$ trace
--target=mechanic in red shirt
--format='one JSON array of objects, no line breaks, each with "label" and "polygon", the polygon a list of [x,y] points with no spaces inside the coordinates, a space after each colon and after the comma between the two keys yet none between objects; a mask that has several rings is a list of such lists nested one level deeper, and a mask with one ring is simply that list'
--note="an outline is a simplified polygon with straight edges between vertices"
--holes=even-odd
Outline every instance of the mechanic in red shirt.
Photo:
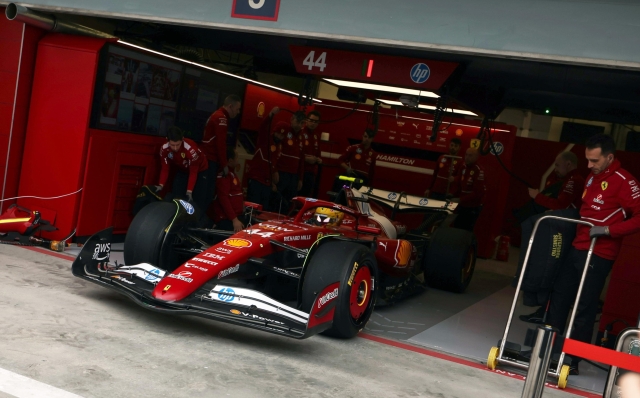
[{"label": "mechanic in red shirt", "polygon": [[530,188],[528,189],[530,197],[539,205],[551,210],[565,209],[571,207],[579,209],[582,203],[582,199],[580,196],[583,190],[584,184],[584,179],[579,173],[577,169],[578,161],[577,156],[572,152],[567,151],[559,154],[556,158],[554,166],[556,175],[564,180],[561,190],[557,198],[550,197],[543,194],[537,189]]},{"label": "mechanic in red shirt", "polygon": [[320,121],[320,113],[316,111],[310,111],[307,115],[305,128],[302,133],[304,158],[304,172],[302,189],[300,191],[300,196],[311,197],[314,189],[316,177],[318,170],[318,165],[322,163],[320,147],[319,133],[316,129]]},{"label": "mechanic in red shirt", "polygon": [[454,222],[454,227],[467,230],[473,232],[475,224],[479,216],[482,209],[486,189],[485,182],[485,176],[483,168],[477,164],[479,153],[477,149],[471,148],[467,148],[465,155],[464,163],[456,179],[458,185],[457,190],[460,197],[455,212],[457,216]]},{"label": "mechanic in red shirt", "polygon": [[[241,106],[241,100],[239,96],[235,95],[230,95],[225,98],[222,107],[215,111],[207,120],[202,141],[200,145],[202,151],[206,157],[208,164],[208,169],[207,176],[210,181],[215,181],[219,171],[229,172],[226,153],[227,145],[227,133],[229,122],[239,114]],[[209,184],[207,195],[211,202],[215,194],[215,183]]]},{"label": "mechanic in red shirt", "polygon": [[303,162],[304,157],[302,135],[302,129],[304,128],[306,116],[303,111],[297,111],[292,116],[290,120],[290,124],[283,122],[278,123],[274,128],[273,137],[279,148],[280,154],[276,164],[276,172],[273,177],[279,193],[286,202],[282,204],[281,211],[288,211],[288,204],[301,188],[302,184],[304,168]]},{"label": "mechanic in red shirt", "polygon": [[218,175],[216,179],[216,190],[217,194],[213,202],[214,214],[214,221],[216,224],[216,229],[238,232],[242,230],[246,224],[244,216],[244,201],[241,183],[234,171],[236,163],[236,151],[232,148],[228,148],[225,156],[230,171],[225,174],[222,170]]},{"label": "mechanic in red shirt", "polygon": [[347,147],[345,153],[339,157],[340,165],[345,171],[348,176],[353,176],[361,178],[365,181],[365,185],[373,186],[375,168],[377,153],[371,147],[376,131],[372,129],[367,129],[364,133],[361,143]]},{"label": "mechanic in red shirt", "polygon": [[[460,159],[455,159],[442,154],[438,159],[436,167],[433,174],[429,188],[425,192],[423,196],[437,200],[445,200],[447,195],[452,191],[452,184],[460,169],[463,163]],[[461,140],[458,138],[452,138],[449,147],[449,156],[458,156],[459,151],[461,144]]]},{"label": "mechanic in red shirt", "polygon": [[275,166],[280,154],[279,147],[272,138],[270,130],[273,117],[281,110],[277,107],[274,107],[263,121],[259,129],[255,154],[248,164],[248,180],[247,201],[259,204],[263,206],[263,210],[269,211],[271,210],[269,205],[271,193],[277,191],[277,188],[273,178],[275,171]]},{"label": "mechanic in red shirt", "polygon": [[159,192],[165,184],[169,175],[170,166],[177,169],[172,186],[172,194],[177,197],[186,196],[190,203],[195,203],[202,211],[206,211],[207,206],[210,202],[206,196],[208,185],[207,171],[208,165],[205,158],[195,143],[190,139],[184,138],[182,130],[175,126],[171,126],[168,130],[167,134],[168,142],[161,147],[160,156],[162,163],[159,181],[156,191]]},{"label": "mechanic in red shirt", "polygon": [[[578,225],[572,247],[560,269],[551,296],[547,324],[557,328],[563,334],[570,309],[575,300],[586,260],[591,238],[597,238],[580,298],[571,338],[584,342],[591,343],[593,330],[599,302],[599,298],[607,277],[620,250],[622,238],[640,231],[640,186],[637,179],[624,169],[615,157],[615,145],[612,137],[602,134],[597,134],[587,140],[585,153],[591,172],[587,178],[582,197],[580,212],[581,220],[593,223],[593,227]],[[572,358],[570,374],[578,374],[578,366],[579,358]]]}]

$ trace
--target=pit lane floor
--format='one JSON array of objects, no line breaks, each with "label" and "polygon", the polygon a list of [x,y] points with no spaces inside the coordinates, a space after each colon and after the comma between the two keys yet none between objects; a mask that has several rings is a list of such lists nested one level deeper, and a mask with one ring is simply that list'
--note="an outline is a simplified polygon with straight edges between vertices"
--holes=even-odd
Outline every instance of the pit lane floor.
[{"label": "pit lane floor", "polygon": [[[317,336],[300,341],[198,318],[166,315],[146,311],[119,295],[72,276],[69,260],[18,247],[1,245],[0,253],[0,397],[25,397],[48,396],[28,383],[40,382],[57,389],[59,397],[138,397],[365,397],[511,397],[520,396],[523,384],[521,380],[505,377],[495,373],[363,338],[346,341]],[[549,389],[544,393],[548,397],[570,397],[570,393]],[[10,385],[23,376],[20,386]]]}]

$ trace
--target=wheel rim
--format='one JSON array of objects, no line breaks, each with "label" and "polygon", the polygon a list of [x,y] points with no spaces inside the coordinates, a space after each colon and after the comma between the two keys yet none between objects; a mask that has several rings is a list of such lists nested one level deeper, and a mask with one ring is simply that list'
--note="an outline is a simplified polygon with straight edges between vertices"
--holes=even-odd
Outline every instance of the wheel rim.
[{"label": "wheel rim", "polygon": [[361,318],[363,314],[368,310],[370,300],[371,302],[371,273],[369,269],[365,264],[356,272],[351,286],[349,303],[351,318],[356,321]]},{"label": "wheel rim", "polygon": [[472,272],[473,268],[474,260],[474,254],[475,252],[473,246],[471,246],[468,251],[466,257],[465,261],[465,265],[462,270],[462,282],[466,281],[470,276]]}]

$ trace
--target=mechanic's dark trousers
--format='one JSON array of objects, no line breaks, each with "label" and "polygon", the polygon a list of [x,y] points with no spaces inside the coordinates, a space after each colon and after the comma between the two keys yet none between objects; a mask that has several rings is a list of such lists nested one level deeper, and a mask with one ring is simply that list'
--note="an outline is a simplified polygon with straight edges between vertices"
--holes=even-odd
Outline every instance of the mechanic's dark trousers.
[{"label": "mechanic's dark trousers", "polygon": [[[578,250],[572,247],[569,252],[566,260],[562,265],[554,285],[551,300],[550,308],[546,324],[556,327],[560,334],[564,333],[571,309],[575,301],[587,256],[587,250]],[[594,254],[591,258],[591,263],[583,287],[574,323],[574,327],[570,338],[591,344],[594,326],[601,292],[614,261],[599,257]],[[577,363],[579,359],[573,358],[573,364]]]},{"label": "mechanic's dark trousers", "polygon": [[475,225],[478,218],[482,209],[482,206],[476,207],[464,207],[458,206],[455,211],[457,214],[454,224],[454,228],[463,229],[473,233]]},{"label": "mechanic's dark trousers", "polygon": [[259,204],[263,206],[263,211],[270,211],[269,203],[272,192],[272,187],[261,183],[253,179],[249,179],[248,184],[247,197],[247,201]]},{"label": "mechanic's dark trousers", "polygon": [[217,173],[219,172],[218,167],[218,163],[213,161],[208,161],[208,168],[205,172],[207,173],[207,180],[212,183],[208,183],[206,197],[208,198],[209,202],[203,210],[206,211],[211,203],[212,203],[215,196],[216,185]]},{"label": "mechanic's dark trousers", "polygon": [[446,194],[442,193],[432,192],[430,192],[429,197],[431,199],[443,201],[447,200],[446,199]]},{"label": "mechanic's dark trousers", "polygon": [[[199,171],[195,186],[192,193],[194,203],[202,213],[200,214],[205,214],[207,207],[211,200],[207,197],[208,191],[208,179],[207,170],[201,172]],[[177,198],[186,198],[186,193],[189,175],[186,173],[181,171],[177,171],[172,186],[172,194]],[[211,183],[215,186],[215,178]]]},{"label": "mechanic's dark trousers", "polygon": [[314,193],[315,179],[315,174],[312,172],[305,172],[303,178],[303,182],[301,190],[299,192],[299,196],[310,197],[315,197]]},{"label": "mechanic's dark trousers", "polygon": [[[225,220],[221,220],[216,224],[215,229],[223,230],[228,231],[234,231],[233,224],[234,223],[230,220],[226,219]],[[237,217],[242,223],[245,227],[246,229],[247,223],[247,217],[243,214]]]},{"label": "mechanic's dark trousers", "polygon": [[279,212],[288,212],[290,203],[292,198],[298,194],[297,188],[299,179],[297,174],[290,173],[284,172],[279,172],[279,181],[277,185],[278,191],[286,202],[287,203],[283,202],[281,208],[279,205]]}]

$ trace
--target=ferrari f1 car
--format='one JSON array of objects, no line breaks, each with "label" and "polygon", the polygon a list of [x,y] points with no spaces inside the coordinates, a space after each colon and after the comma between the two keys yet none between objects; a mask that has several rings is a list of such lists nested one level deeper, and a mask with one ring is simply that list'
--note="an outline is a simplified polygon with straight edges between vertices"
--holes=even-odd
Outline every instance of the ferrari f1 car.
[{"label": "ferrari f1 car", "polygon": [[59,241],[45,239],[37,235],[43,232],[50,232],[58,230],[50,222],[42,218],[39,211],[33,211],[23,207],[13,204],[0,216],[0,243],[15,245],[47,247],[55,251],[63,251],[66,244],[66,240],[70,239],[75,233],[75,231],[68,236]]},{"label": "ferrari f1 car", "polygon": [[[359,190],[346,187],[336,195],[334,202],[302,197],[294,198],[291,212],[286,216],[250,208],[251,225],[241,232],[235,233],[198,227],[196,210],[189,203],[179,200],[149,204],[136,215],[125,238],[124,249],[125,264],[109,263],[111,230],[103,230],[90,238],[71,267],[74,275],[121,293],[143,307],[160,312],[201,316],[300,339],[322,332],[342,338],[352,338],[365,326],[376,304],[388,304],[425,289],[426,284],[458,292],[464,291],[472,276],[475,264],[475,242],[472,234],[445,226],[451,217],[455,203],[432,201],[422,198],[364,187]],[[406,225],[384,214],[390,213],[394,216],[404,211],[424,215],[420,226],[408,233]]]}]

